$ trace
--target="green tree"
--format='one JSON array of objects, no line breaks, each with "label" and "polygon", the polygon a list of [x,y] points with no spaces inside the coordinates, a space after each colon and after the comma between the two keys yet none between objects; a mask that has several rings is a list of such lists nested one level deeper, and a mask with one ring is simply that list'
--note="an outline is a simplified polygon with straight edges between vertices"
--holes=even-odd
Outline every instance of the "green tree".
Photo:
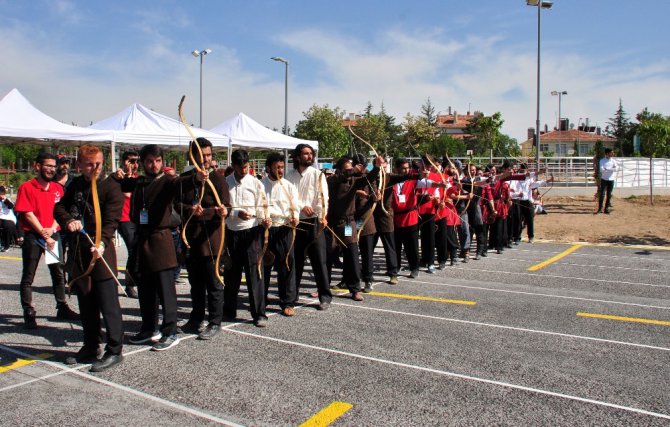
[{"label": "green tree", "polygon": [[384,153],[394,157],[403,145],[403,131],[402,126],[395,123],[395,117],[388,115],[382,102],[378,115],[384,123],[385,130],[388,136],[383,148]]},{"label": "green tree", "polygon": [[426,149],[425,151],[438,157],[441,157],[447,153],[450,157],[462,157],[466,156],[467,148],[465,141],[453,137],[445,134],[446,135],[441,135],[432,142],[424,145]]},{"label": "green tree", "polygon": [[638,132],[640,136],[641,144],[640,150],[642,155],[648,157],[667,157],[670,153],[670,118],[657,113],[650,113],[645,109],[638,117],[639,123]]},{"label": "green tree", "polygon": [[[408,113],[403,124],[404,134],[404,141],[410,145],[406,147],[406,151],[401,154],[405,156],[417,156],[429,152],[429,150],[433,145],[437,137],[436,127],[431,125],[426,117],[422,116],[413,116]],[[410,147],[413,147],[416,152],[410,152]]]},{"label": "green tree", "polygon": [[430,126],[437,126],[437,117],[435,113],[435,109],[429,96],[424,103],[421,108],[421,112],[422,116]]},{"label": "green tree", "polygon": [[303,113],[304,119],[298,122],[294,136],[299,138],[319,141],[319,157],[325,157],[337,158],[347,153],[349,146],[349,137],[348,132],[342,125],[340,118],[342,114],[341,110],[337,107],[333,109],[327,105],[321,106],[313,105],[309,110]]},{"label": "green tree", "polygon": [[[386,123],[384,117],[378,114],[374,114],[370,113],[357,121],[357,125],[354,131],[359,136],[364,139],[373,146],[380,153],[385,152],[386,144],[389,138],[389,134],[386,128]],[[354,143],[356,147],[363,145],[362,149],[366,153],[368,152],[369,148],[354,138]]]},{"label": "green tree", "polygon": [[619,106],[613,117],[608,120],[605,134],[616,139],[615,148],[619,154],[627,156],[632,155],[634,150],[630,130],[632,125],[628,117],[628,115],[623,108],[621,99],[619,99]]},{"label": "green tree", "polygon": [[500,155],[502,147],[499,144],[501,136],[500,130],[504,122],[499,111],[490,116],[486,116],[483,114],[475,114],[474,118],[469,122],[464,132],[472,136],[468,139],[468,147],[474,150],[476,155],[486,155],[492,149],[495,155]]}]

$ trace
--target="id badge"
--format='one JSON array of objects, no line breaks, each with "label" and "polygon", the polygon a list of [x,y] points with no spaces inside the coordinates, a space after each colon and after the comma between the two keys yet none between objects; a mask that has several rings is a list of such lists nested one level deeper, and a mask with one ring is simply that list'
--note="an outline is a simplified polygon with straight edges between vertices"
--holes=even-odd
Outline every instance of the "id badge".
[{"label": "id badge", "polygon": [[358,219],[360,220],[357,220],[356,224],[357,230],[362,228],[363,224],[363,220],[362,219]]},{"label": "id badge", "polygon": [[147,210],[146,209],[142,209],[140,212],[140,224],[143,225],[147,225],[149,221],[149,215]]},{"label": "id badge", "polygon": [[344,236],[347,237],[352,237],[353,235],[353,228],[349,225],[348,225],[344,227]]},{"label": "id badge", "polygon": [[398,202],[401,203],[406,203],[406,196],[405,194],[401,194],[399,195],[398,196]]}]

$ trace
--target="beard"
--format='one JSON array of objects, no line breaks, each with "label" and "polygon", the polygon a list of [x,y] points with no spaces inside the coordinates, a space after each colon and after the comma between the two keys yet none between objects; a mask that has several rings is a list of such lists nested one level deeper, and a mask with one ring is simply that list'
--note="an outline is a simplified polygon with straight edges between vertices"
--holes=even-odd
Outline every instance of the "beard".
[{"label": "beard", "polygon": [[45,173],[44,171],[40,171],[40,176],[44,181],[49,182],[53,180],[54,180],[55,173]]},{"label": "beard", "polygon": [[306,168],[312,166],[314,163],[314,159],[310,159],[312,160],[301,160],[300,163],[301,166]]}]

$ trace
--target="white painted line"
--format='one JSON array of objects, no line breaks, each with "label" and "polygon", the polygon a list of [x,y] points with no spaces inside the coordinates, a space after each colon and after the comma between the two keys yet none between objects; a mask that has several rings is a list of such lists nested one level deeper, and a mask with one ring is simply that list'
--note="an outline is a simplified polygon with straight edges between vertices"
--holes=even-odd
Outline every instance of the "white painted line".
[{"label": "white painted line", "polygon": [[[51,362],[46,360],[41,360],[36,363],[43,363],[51,366],[63,371],[62,374],[71,373],[86,379],[129,393],[185,413],[223,425],[241,427],[241,425],[228,420],[223,419],[199,410],[192,408],[151,395],[147,393],[88,374],[81,372],[77,369],[64,368],[60,363]],[[25,357],[32,357],[31,355],[0,344],[0,349]],[[53,373],[51,376],[55,376]]]},{"label": "white painted line", "polygon": [[500,386],[513,389],[560,398],[612,408],[659,418],[670,420],[670,415],[648,411],[643,409],[635,408],[566,394],[499,381],[430,368],[414,365],[353,353],[322,347],[304,343],[259,335],[252,333],[235,330],[229,330],[229,332],[275,342],[326,352],[359,359],[431,373],[465,380]]},{"label": "white painted line", "polygon": [[357,309],[375,311],[436,320],[480,326],[531,333],[561,337],[566,338],[583,340],[628,346],[655,350],[666,351],[670,352],[670,348],[643,344],[626,342],[593,337],[584,336],[548,331],[539,330],[480,322],[451,318],[412,313],[386,309],[376,308],[367,306],[341,303],[332,303],[335,305],[345,306]]},{"label": "white painted line", "polygon": [[450,269],[467,270],[471,272],[487,272],[499,274],[512,274],[529,276],[543,278],[547,278],[547,277],[571,280],[577,280],[597,282],[605,283],[620,284],[654,287],[670,288],[670,285],[661,285],[645,283],[622,281],[588,278],[565,276],[520,272],[513,272],[498,270],[477,269],[460,267],[449,267]]},{"label": "white painted line", "polygon": [[[406,283],[408,284],[415,283],[428,284],[447,287],[452,287],[496,292],[516,294],[554,298],[603,303],[619,305],[632,306],[644,308],[648,308],[670,310],[670,307],[640,304],[588,298],[557,295],[522,291],[518,291],[501,289],[462,285],[434,282],[411,279],[400,277],[402,283]],[[508,283],[506,282],[502,285],[527,286],[522,284]]]}]

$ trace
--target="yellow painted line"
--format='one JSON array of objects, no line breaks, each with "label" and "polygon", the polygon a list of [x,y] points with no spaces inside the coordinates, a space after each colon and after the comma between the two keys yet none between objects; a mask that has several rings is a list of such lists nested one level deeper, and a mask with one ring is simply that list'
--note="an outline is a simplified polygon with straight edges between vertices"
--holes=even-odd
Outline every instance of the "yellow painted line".
[{"label": "yellow painted line", "polygon": [[[454,304],[467,305],[474,305],[478,304],[475,301],[461,300],[432,297],[403,294],[379,292],[373,291],[365,295],[378,296],[403,299],[411,300],[415,300],[437,302]],[[332,290],[332,292],[343,293],[349,293],[349,290]]]},{"label": "yellow painted line", "polygon": [[0,259],[11,260],[15,260],[19,261],[23,259],[20,257],[2,256],[0,256]]},{"label": "yellow painted line", "polygon": [[571,253],[584,246],[580,244],[576,244],[562,252],[540,263],[534,265],[529,268],[528,267],[528,271],[536,271],[541,269],[565,257]]},{"label": "yellow painted line", "polygon": [[35,363],[40,360],[49,358],[53,356],[53,354],[47,353],[37,354],[34,359],[18,359],[10,364],[0,366],[0,373],[2,373]]},{"label": "yellow painted line", "polygon": [[594,313],[578,312],[577,316],[583,317],[594,318],[619,321],[639,323],[666,326],[670,326],[670,321],[666,321],[650,319],[640,318],[627,317],[611,315],[607,315]]},{"label": "yellow painted line", "polygon": [[324,427],[329,425],[343,415],[353,407],[351,404],[339,401],[335,401],[323,409],[299,426],[302,427]]}]

